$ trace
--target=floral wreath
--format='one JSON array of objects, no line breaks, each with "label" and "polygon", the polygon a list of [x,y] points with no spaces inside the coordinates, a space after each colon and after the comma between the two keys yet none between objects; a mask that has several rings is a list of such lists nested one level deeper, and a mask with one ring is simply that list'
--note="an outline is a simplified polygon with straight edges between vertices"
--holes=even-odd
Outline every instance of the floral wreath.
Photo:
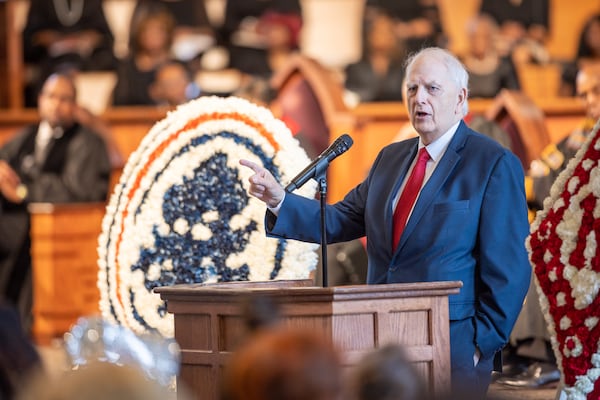
[{"label": "floral wreath", "polygon": [[600,232],[600,136],[598,132],[599,120],[584,144],[553,184],[549,197],[544,200],[544,209],[537,214],[526,242],[542,309],[547,323],[563,384],[563,392],[568,399],[600,399],[600,327],[598,323],[600,315],[600,256],[596,239]]},{"label": "floral wreath", "polygon": [[[239,159],[245,158],[264,166],[281,182],[289,181],[310,160],[284,123],[273,116],[269,110],[241,98],[209,96],[197,99],[180,106],[154,125],[128,160],[119,182],[110,198],[99,239],[99,271],[100,307],[103,318],[126,326],[138,333],[156,331],[166,337],[174,337],[173,317],[166,310],[166,304],[152,291],[155,287],[178,284],[238,281],[263,281],[277,279],[306,279],[316,266],[318,245],[266,237],[264,227],[265,204],[247,194],[248,177],[254,172],[239,165]],[[316,194],[316,183],[310,182],[297,192],[308,197]]]}]

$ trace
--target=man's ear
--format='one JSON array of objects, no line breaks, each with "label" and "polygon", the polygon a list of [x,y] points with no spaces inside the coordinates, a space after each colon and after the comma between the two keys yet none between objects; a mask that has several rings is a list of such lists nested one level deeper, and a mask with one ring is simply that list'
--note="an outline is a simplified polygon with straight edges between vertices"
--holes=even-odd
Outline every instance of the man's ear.
[{"label": "man's ear", "polygon": [[462,115],[464,107],[464,104],[467,100],[468,92],[466,88],[460,88],[458,94],[458,98],[457,105],[455,111],[456,114],[460,114]]}]

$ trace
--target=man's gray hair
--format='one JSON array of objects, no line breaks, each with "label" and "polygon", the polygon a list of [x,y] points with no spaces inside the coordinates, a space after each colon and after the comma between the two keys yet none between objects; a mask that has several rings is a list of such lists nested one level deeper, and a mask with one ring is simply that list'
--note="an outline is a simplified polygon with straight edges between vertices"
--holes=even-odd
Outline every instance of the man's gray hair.
[{"label": "man's gray hair", "polygon": [[468,84],[469,76],[467,71],[463,64],[452,53],[445,49],[437,47],[428,47],[410,55],[406,61],[405,66],[405,76],[409,75],[414,63],[418,58],[425,57],[429,57],[434,58],[445,65],[451,77],[457,85],[459,89],[465,89],[467,92],[467,97],[465,100],[463,107],[463,117],[468,113]]}]

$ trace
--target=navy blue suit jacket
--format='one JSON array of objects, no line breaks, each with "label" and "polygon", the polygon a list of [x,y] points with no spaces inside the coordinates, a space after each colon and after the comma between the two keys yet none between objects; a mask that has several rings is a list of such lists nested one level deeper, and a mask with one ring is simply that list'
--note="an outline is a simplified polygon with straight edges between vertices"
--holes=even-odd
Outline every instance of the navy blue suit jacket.
[{"label": "navy blue suit jacket", "polygon": [[[395,252],[392,252],[392,230],[393,198],[402,182],[417,151],[418,138],[391,144],[381,150],[365,180],[347,194],[343,200],[326,208],[327,237],[329,242],[347,241],[367,235],[368,271],[367,284],[437,281],[463,281],[461,293],[449,297],[450,320],[459,320],[474,317],[476,333],[474,340],[484,358],[491,357],[506,344],[528,289],[531,271],[524,240],[529,232],[523,170],[518,157],[494,141],[470,129],[462,120],[444,155],[422,190]],[[319,243],[320,239],[320,207],[318,201],[287,193],[277,217],[267,211],[267,235]]]}]

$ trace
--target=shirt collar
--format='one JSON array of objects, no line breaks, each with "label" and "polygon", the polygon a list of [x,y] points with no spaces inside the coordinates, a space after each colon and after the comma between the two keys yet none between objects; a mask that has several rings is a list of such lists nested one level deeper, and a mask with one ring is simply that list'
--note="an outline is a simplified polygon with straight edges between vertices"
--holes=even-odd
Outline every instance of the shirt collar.
[{"label": "shirt collar", "polygon": [[419,139],[418,150],[425,146],[430,157],[434,162],[438,162],[445,152],[451,140],[455,134],[461,121],[459,120],[452,126],[442,135],[438,139],[426,146],[422,142],[420,138]]}]

